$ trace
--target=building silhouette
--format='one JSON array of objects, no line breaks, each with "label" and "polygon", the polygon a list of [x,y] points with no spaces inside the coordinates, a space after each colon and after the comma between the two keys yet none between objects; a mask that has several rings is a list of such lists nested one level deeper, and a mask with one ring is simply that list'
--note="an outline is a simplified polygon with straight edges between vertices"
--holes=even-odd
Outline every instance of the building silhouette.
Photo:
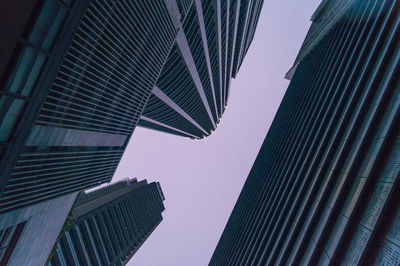
[{"label": "building silhouette", "polygon": [[137,123],[142,126],[192,138],[199,138],[209,135],[215,129],[227,103],[231,76],[235,76],[253,38],[261,6],[263,1],[153,1],[45,0],[3,1],[0,5],[0,34],[2,41],[0,67],[0,214],[74,192],[87,189],[110,181]]},{"label": "building silhouette", "polygon": [[400,261],[400,180],[399,176],[400,164],[400,74],[400,48],[399,44],[400,2],[388,0],[327,0],[322,2],[312,18],[312,25],[294,65],[287,75],[291,82],[228,221],[211,260],[210,265],[349,265],[398,265]]},{"label": "building silhouette", "polygon": [[138,182],[134,179],[128,179],[88,193],[84,193],[79,196],[71,212],[71,217],[65,230],[53,250],[48,265],[125,265],[162,220],[161,213],[164,209],[163,201],[164,197],[159,184],[155,182],[148,184],[146,180]]}]

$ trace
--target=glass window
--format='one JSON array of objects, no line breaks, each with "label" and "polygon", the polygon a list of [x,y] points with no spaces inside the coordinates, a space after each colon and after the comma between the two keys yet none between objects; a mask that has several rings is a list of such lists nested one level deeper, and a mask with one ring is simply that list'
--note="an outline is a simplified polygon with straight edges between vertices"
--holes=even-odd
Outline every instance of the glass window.
[{"label": "glass window", "polygon": [[0,141],[7,141],[9,138],[15,126],[19,116],[25,104],[25,100],[16,99],[11,105],[5,116],[1,122],[0,127]]},{"label": "glass window", "polygon": [[48,0],[43,7],[40,15],[35,25],[29,38],[29,43],[33,44],[37,46],[46,51],[49,51],[57,35],[62,23],[64,16],[65,18],[66,10],[62,5],[56,1],[52,0]]},{"label": "glass window", "polygon": [[0,231],[0,265],[7,265],[8,261],[11,256],[14,249],[21,235],[23,230],[26,223],[26,221],[23,222],[16,225],[12,226]]},{"label": "glass window", "polygon": [[17,65],[16,71],[14,73],[9,83],[9,91],[14,93],[21,94],[25,96],[29,96],[33,86],[40,72],[46,58],[46,55],[42,54],[30,47],[26,47]]},{"label": "glass window", "polygon": [[60,29],[67,12],[63,5],[57,1],[53,0],[48,0],[44,5],[27,42],[33,46],[27,45],[23,51],[18,61],[14,72],[8,84],[9,91],[26,96],[29,96],[43,66],[47,55],[40,51],[39,50],[49,51],[51,48]]}]

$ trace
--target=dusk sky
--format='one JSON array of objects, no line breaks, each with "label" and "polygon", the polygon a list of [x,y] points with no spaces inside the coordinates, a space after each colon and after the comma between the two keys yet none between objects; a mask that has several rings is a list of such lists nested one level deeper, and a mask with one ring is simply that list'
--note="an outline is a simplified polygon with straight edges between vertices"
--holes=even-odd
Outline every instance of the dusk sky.
[{"label": "dusk sky", "polygon": [[129,177],[135,177],[139,180],[146,179],[150,182],[156,181],[160,183],[166,198],[164,202],[166,209],[163,213],[164,219],[127,265],[154,266],[207,265],[215,248],[271,123],[289,82],[283,78],[293,63],[310,25],[309,19],[321,0],[291,1],[265,0],[255,37],[236,79],[233,79],[227,108],[216,131],[209,137],[197,141],[151,130],[140,128],[136,128],[129,145],[114,176],[113,181]]}]

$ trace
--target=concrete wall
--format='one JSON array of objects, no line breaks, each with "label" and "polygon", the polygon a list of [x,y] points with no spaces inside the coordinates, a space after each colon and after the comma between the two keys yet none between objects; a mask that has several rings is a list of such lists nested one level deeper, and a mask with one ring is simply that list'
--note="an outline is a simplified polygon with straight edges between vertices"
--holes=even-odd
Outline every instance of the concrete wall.
[{"label": "concrete wall", "polygon": [[9,265],[23,266],[32,265],[44,265],[60,231],[73,204],[78,193],[77,192],[31,206],[13,211],[0,215],[0,229],[15,225],[24,221],[28,221],[24,229],[13,252],[9,261]]}]

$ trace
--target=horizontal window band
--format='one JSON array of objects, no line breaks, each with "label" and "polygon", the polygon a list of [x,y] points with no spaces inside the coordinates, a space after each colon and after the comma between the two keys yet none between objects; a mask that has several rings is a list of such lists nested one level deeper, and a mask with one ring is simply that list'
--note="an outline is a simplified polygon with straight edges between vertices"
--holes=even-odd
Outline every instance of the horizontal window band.
[{"label": "horizontal window band", "polygon": [[35,125],[32,129],[31,133],[25,146],[123,146],[125,143],[128,135],[114,134],[82,130],[44,126]]}]

